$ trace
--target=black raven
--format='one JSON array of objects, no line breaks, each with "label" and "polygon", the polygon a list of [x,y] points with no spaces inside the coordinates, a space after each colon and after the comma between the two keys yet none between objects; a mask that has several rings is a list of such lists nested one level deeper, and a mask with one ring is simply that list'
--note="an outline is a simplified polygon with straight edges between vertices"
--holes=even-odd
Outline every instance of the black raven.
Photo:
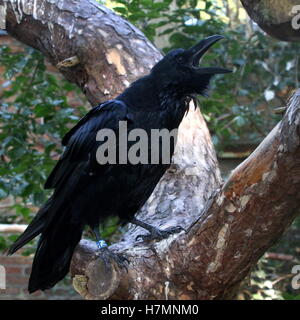
[{"label": "black raven", "polygon": [[[96,158],[98,147],[104,143],[96,139],[98,130],[105,128],[112,130],[117,135],[120,121],[127,121],[127,130],[142,129],[149,133],[153,129],[166,129],[170,131],[178,127],[188,109],[189,103],[195,94],[205,94],[212,76],[216,74],[223,74],[231,71],[217,67],[200,67],[199,62],[204,53],[216,42],[224,37],[215,34],[201,41],[190,49],[176,49],[171,51],[153,67],[149,74],[131,84],[124,92],[114,99],[100,104],[88,112],[62,139],[65,150],[45,183],[45,189],[54,188],[53,194],[39,211],[23,234],[15,241],[8,253],[12,254],[40,233],[40,237],[34,259],[28,288],[29,292],[51,288],[67,274],[74,249],[79,242],[85,225],[90,226],[97,238],[99,247],[104,247],[103,251],[108,252],[105,244],[99,237],[98,227],[108,216],[118,216],[122,222],[131,222],[148,230],[150,234],[142,236],[144,241],[155,238],[162,239],[172,233],[180,231],[180,226],[162,230],[158,229],[135,218],[135,214],[147,200],[170,164],[160,162],[155,164],[109,163],[100,165]],[[173,155],[175,144],[170,143],[170,154]]]}]

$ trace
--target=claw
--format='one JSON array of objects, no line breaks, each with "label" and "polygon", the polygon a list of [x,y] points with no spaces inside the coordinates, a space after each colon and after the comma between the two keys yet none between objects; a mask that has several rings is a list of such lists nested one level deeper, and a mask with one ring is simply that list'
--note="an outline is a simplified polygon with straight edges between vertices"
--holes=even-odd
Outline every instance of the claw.
[{"label": "claw", "polygon": [[121,254],[115,253],[111,251],[106,247],[101,247],[103,248],[99,249],[99,252],[105,264],[106,268],[108,268],[110,264],[111,261],[113,261],[121,268],[125,268],[126,270],[126,272],[128,272],[128,268],[129,260]]},{"label": "claw", "polygon": [[186,232],[187,231],[183,228],[179,226],[175,226],[177,227],[171,227],[164,230],[161,230],[157,228],[154,228],[152,229],[150,234],[145,234],[147,235],[142,234],[137,236],[135,239],[137,241],[141,238],[143,241],[160,240],[167,238],[172,234],[178,233],[182,231]]}]

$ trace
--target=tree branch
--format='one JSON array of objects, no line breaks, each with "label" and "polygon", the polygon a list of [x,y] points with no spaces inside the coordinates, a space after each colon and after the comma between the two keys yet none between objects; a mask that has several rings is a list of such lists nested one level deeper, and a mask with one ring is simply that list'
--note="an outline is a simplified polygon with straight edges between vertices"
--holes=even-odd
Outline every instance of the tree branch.
[{"label": "tree branch", "polygon": [[22,42],[41,51],[54,66],[76,55],[79,63],[71,67],[63,67],[58,70],[70,81],[74,82],[81,88],[93,106],[100,102],[113,97],[120,92],[134,80],[143,74],[148,73],[152,66],[160,59],[161,55],[139,30],[106,8],[91,0],[81,1],[66,0],[62,1],[42,0],[32,0],[20,1],[0,0],[0,8],[6,8],[0,11],[0,26],[5,25],[8,33]]},{"label": "tree branch", "polygon": [[300,35],[299,31],[300,25],[300,19],[299,12],[300,14],[299,1],[297,0],[240,0],[252,20],[256,22],[263,30],[273,37],[285,41],[300,41]]},{"label": "tree branch", "polygon": [[148,244],[135,242],[127,243],[129,237],[125,234],[125,240],[112,248],[123,254],[130,260],[129,271],[121,270],[115,265],[110,265],[110,273],[106,273],[105,279],[100,275],[103,264],[101,256],[97,256],[95,246],[88,241],[82,241],[74,256],[72,267],[72,275],[75,281],[82,280],[80,289],[76,288],[86,299],[101,299],[105,298],[118,299],[220,299],[230,298],[236,293],[236,288],[263,254],[282,234],[300,211],[300,89],[290,101],[286,115],[249,158],[233,171],[226,184],[209,199],[203,211],[198,213],[199,217],[188,229],[187,233],[180,233],[160,242]]}]

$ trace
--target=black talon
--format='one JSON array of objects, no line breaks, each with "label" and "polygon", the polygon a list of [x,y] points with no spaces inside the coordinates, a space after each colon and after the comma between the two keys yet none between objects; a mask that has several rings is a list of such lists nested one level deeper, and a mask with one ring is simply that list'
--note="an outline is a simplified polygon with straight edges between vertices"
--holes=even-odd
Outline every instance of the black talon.
[{"label": "black talon", "polygon": [[147,230],[151,233],[149,234],[140,234],[134,239],[137,241],[141,238],[143,241],[160,240],[168,238],[171,234],[178,233],[182,231],[186,232],[184,231],[186,230],[181,227],[177,226],[178,227],[172,227],[162,230],[159,229],[152,226]]},{"label": "black talon", "polygon": [[102,258],[105,264],[105,265],[107,269],[111,261],[113,261],[121,268],[125,268],[128,273],[128,268],[129,260],[125,257],[122,255],[118,253],[115,253],[110,250],[106,247],[104,247],[98,250],[99,254]]}]

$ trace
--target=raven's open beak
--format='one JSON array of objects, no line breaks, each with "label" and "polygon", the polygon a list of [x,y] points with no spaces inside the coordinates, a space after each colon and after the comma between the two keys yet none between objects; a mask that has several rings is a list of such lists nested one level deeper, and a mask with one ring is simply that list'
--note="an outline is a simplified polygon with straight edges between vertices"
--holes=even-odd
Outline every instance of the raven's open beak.
[{"label": "raven's open beak", "polygon": [[214,35],[204,39],[197,44],[191,48],[189,50],[190,53],[192,58],[191,62],[193,66],[197,69],[197,73],[200,74],[223,74],[232,72],[233,71],[227,69],[216,67],[199,67],[199,63],[202,56],[207,52],[210,47],[218,41],[224,38],[223,36],[219,35]]}]

